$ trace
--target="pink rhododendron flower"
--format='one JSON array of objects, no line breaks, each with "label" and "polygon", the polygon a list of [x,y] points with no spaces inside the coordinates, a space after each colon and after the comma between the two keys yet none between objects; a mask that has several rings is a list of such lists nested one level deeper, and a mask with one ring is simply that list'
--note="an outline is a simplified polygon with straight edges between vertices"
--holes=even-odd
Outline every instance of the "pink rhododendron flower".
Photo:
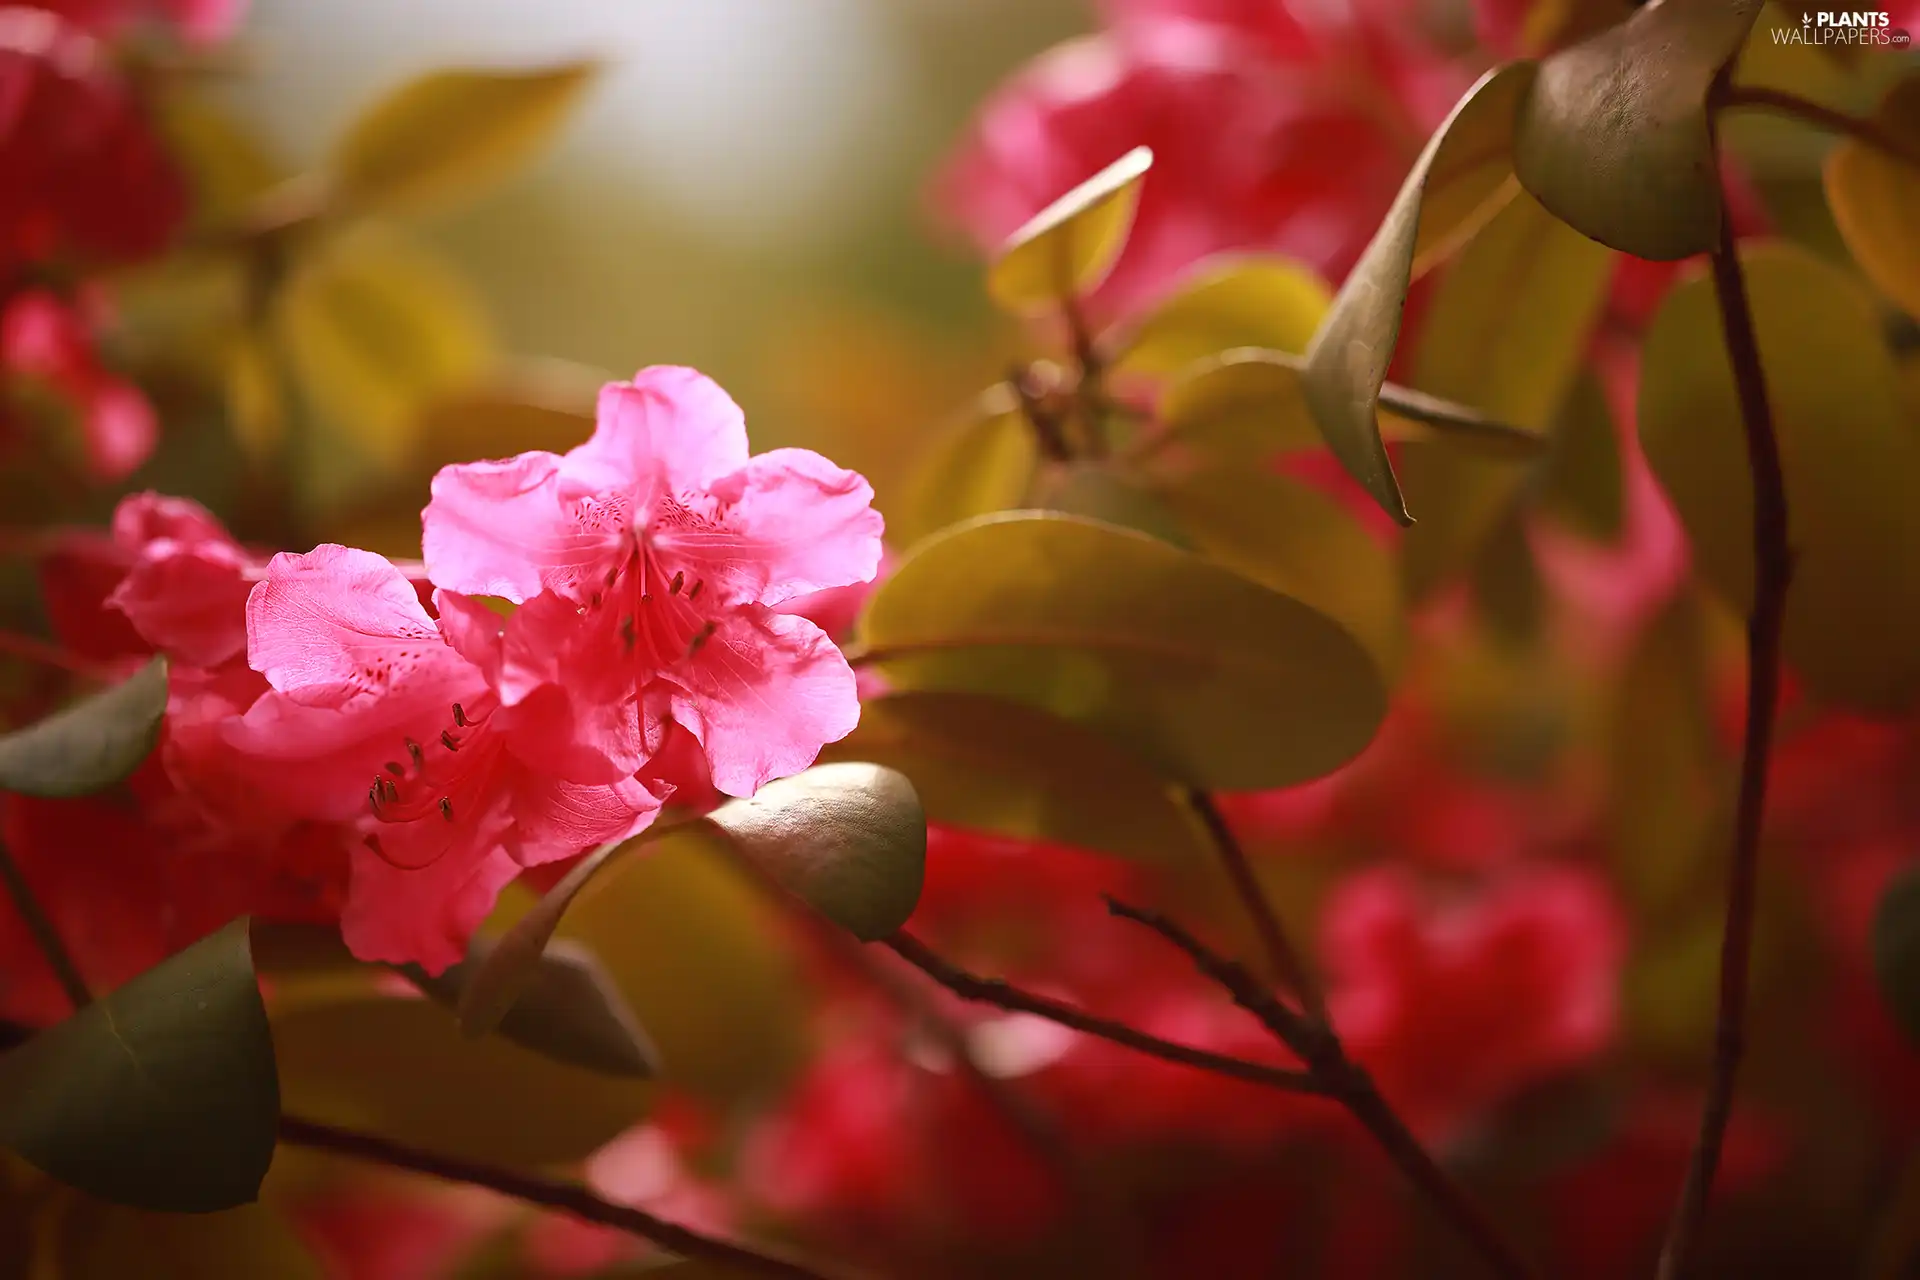
[{"label": "pink rhododendron flower", "polygon": [[71,21],[101,35],[114,36],[144,21],[168,25],[191,44],[206,44],[224,40],[233,34],[248,10],[248,0],[33,0],[33,6],[61,14]]},{"label": "pink rhododendron flower", "polygon": [[430,617],[403,573],[379,556],[345,547],[324,546],[305,556],[277,555],[247,601],[248,660],[273,688],[227,729],[227,744],[261,768],[258,786],[273,791],[290,813],[322,821],[361,821],[367,835],[354,856],[352,886],[342,920],[343,936],[362,959],[413,960],[436,971],[459,959],[467,937],[520,868],[571,857],[594,845],[632,835],[650,823],[664,797],[631,777],[586,783],[549,771],[554,762],[523,751],[486,680],[484,667],[498,662],[499,621],[489,610],[450,592],[436,593],[440,618]]},{"label": "pink rhododendron flower", "polygon": [[1604,879],[1572,867],[1521,872],[1464,901],[1439,906],[1426,899],[1417,880],[1397,867],[1359,873],[1337,889],[1324,907],[1322,949],[1330,977],[1329,1008],[1350,1050],[1415,1128],[1442,1132],[1517,1089],[1588,1062],[1610,1044],[1616,1027],[1618,974],[1625,955],[1625,923]]},{"label": "pink rhododendron flower", "polygon": [[87,326],[78,309],[46,290],[32,290],[16,295],[0,313],[0,371],[9,377],[30,379],[55,394],[76,416],[90,471],[101,480],[121,480],[136,469],[151,455],[159,432],[155,416],[144,395],[136,387],[106,370],[98,361]]},{"label": "pink rhododendron flower", "polygon": [[445,468],[436,476],[423,518],[425,558],[434,584],[446,590],[523,602],[483,664],[502,709],[514,711],[523,736],[553,758],[597,757],[607,778],[630,775],[661,749],[673,725],[687,729],[703,748],[715,786],[729,795],[749,795],[768,780],[807,768],[823,745],[851,732],[859,716],[854,674],[828,635],[810,621],[776,610],[796,597],[873,578],[880,559],[882,523],[866,481],[807,450],[783,449],[749,458],[743,413],[717,385],[691,369],[658,366],[602,391],[595,435],[563,457],[544,452]]}]

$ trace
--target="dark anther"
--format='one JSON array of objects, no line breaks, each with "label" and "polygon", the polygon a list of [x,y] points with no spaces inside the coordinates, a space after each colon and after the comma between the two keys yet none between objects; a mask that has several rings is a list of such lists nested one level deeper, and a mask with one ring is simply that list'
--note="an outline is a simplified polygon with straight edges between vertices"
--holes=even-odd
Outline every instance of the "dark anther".
[{"label": "dark anther", "polygon": [[630,651],[635,647],[637,637],[636,626],[634,618],[630,616],[623,619],[620,625],[620,632],[626,649]]},{"label": "dark anther", "polygon": [[621,565],[616,564],[608,573],[605,583],[605,587],[610,590],[617,582],[621,569]]},{"label": "dark anther", "polygon": [[371,809],[377,814],[381,805],[381,786],[377,779],[369,791],[369,800]]},{"label": "dark anther", "polygon": [[704,580],[697,580],[690,590],[687,597],[689,601],[696,600],[704,585]]},{"label": "dark anther", "polygon": [[469,727],[469,722],[461,704],[456,702],[452,707],[452,713],[455,724],[459,727]]},{"label": "dark anther", "polygon": [[440,739],[443,745],[450,751],[457,751],[460,744],[458,740],[453,737],[450,731],[444,730],[440,734]]},{"label": "dark anther", "polygon": [[442,815],[445,820],[450,823],[454,821],[454,817],[453,810],[450,799],[446,797],[439,798],[439,808]]},{"label": "dark anther", "polygon": [[422,747],[414,740],[410,738],[405,740],[408,752],[416,768],[424,767],[424,753]]},{"label": "dark anther", "polygon": [[383,777],[378,782],[383,799],[390,803],[399,801],[399,792],[396,784],[390,779]]},{"label": "dark anther", "polygon": [[670,582],[670,595],[677,595],[683,586],[684,580],[684,571],[677,571]]},{"label": "dark anther", "polygon": [[653,598],[649,592],[643,592],[640,598],[642,604],[650,604]]},{"label": "dark anther", "polygon": [[597,610],[602,606],[604,598],[603,593],[599,591],[596,591],[591,594],[589,604],[591,609]]},{"label": "dark anther", "polygon": [[693,657],[701,647],[715,632],[718,624],[713,621],[708,621],[702,627],[691,639],[687,651],[687,658]]}]

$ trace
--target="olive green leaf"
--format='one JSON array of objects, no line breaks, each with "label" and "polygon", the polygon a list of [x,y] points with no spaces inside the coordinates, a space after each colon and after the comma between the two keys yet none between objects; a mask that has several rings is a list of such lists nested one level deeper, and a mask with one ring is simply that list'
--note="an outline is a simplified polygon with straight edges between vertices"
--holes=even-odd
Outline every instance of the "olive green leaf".
[{"label": "olive green leaf", "polygon": [[1228,790],[1283,786],[1328,773],[1360,752],[1385,714],[1385,688],[1376,663],[1348,630],[1316,610],[1220,566],[1142,534],[1071,516],[1013,513],[967,523],[922,544],[871,599],[862,625],[866,659],[879,663],[895,689],[977,694],[1016,701],[1104,732],[1173,781]]},{"label": "olive green leaf", "polygon": [[1307,351],[1303,383],[1308,407],[1336,457],[1390,515],[1403,524],[1412,524],[1382,442],[1377,414],[1380,393],[1397,341],[1408,288],[1422,244],[1456,236],[1501,197],[1511,180],[1508,163],[1515,111],[1535,72],[1531,64],[1514,64],[1489,72],[1470,90],[1428,142],[1371,243],[1349,275]]},{"label": "olive green leaf", "polygon": [[1327,283],[1310,268],[1278,256],[1252,255],[1208,260],[1168,298],[1156,305],[1120,339],[1114,365],[1122,371],[1169,376],[1202,358],[1235,348],[1249,347],[1303,353],[1332,302]]},{"label": "olive green leaf", "polygon": [[909,547],[921,539],[962,520],[1021,506],[1031,486],[1039,459],[1036,437],[1011,386],[1002,382],[982,393],[961,420],[944,426],[915,470],[906,489],[900,512],[889,516],[889,540]]},{"label": "olive green leaf", "polygon": [[169,695],[166,660],[158,656],[127,680],[90,696],[30,726],[0,736],[0,791],[49,798],[82,796],[106,790],[130,775],[150,754],[158,738]]},{"label": "olive green leaf", "polygon": [[[1873,296],[1846,270],[1786,245],[1744,247],[1741,256],[1785,476],[1794,564],[1783,637],[1784,655],[1818,695],[1860,710],[1893,712],[1909,709],[1920,692],[1920,650],[1910,640],[1920,624],[1920,576],[1913,561],[1920,544],[1920,508],[1912,500],[1912,478],[1920,473],[1920,437],[1911,429]],[[1710,280],[1696,275],[1671,291],[1646,337],[1637,422],[1647,458],[1685,524],[1699,574],[1743,615],[1752,601],[1752,492],[1739,409]]]},{"label": "olive green leaf", "polygon": [[1514,147],[1514,168],[1524,186],[1555,216],[1602,244],[1649,260],[1676,260],[1709,250],[1719,234],[1723,205],[1707,106],[1708,89],[1723,66],[1742,47],[1762,7],[1761,0],[1653,0],[1621,24],[1545,59],[1521,106]]},{"label": "olive green leaf", "polygon": [[247,920],[243,919],[177,954],[0,1059],[0,1141],[49,1174],[102,1200],[158,1211],[203,1213],[253,1202],[273,1157],[279,1116],[274,1049],[251,958]]},{"label": "olive green leaf", "polygon": [[989,295],[1002,307],[1016,314],[1050,313],[1075,296],[1091,291],[1105,278],[1125,243],[1138,202],[1140,183],[1153,161],[1150,150],[1139,146],[1055,201],[1012,235],[986,276]]},{"label": "olive green leaf", "polygon": [[1192,825],[1162,780],[1140,762],[1099,734],[1020,704],[970,694],[901,692],[866,701],[855,733],[825,749],[823,758],[873,761],[893,767],[911,779],[932,821],[1021,839],[1064,844],[1148,863],[1179,865],[1206,852],[1195,840]]},{"label": "olive green leaf", "polygon": [[509,175],[549,141],[568,117],[598,69],[593,63],[579,62],[532,70],[443,69],[419,77],[373,104],[350,126],[333,148],[329,168],[341,194],[358,208],[413,210],[462,200]]},{"label": "olive green leaf", "polygon": [[[1834,148],[1825,163],[1825,186],[1833,217],[1852,255],[1875,286],[1910,315],[1920,316],[1920,245],[1913,232],[1920,219],[1920,170],[1912,162],[1896,159],[1857,139],[1847,138]],[[1920,155],[1920,76],[1912,76],[1899,82],[1875,111],[1875,122],[1889,135],[1902,141],[1913,155]]]}]

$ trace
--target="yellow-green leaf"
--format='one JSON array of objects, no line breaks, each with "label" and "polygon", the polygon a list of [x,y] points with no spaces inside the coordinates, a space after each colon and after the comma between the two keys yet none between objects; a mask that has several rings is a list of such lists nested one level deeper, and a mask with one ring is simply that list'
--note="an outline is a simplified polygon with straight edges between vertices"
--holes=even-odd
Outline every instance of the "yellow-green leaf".
[{"label": "yellow-green leaf", "polygon": [[492,357],[492,341],[484,312],[464,280],[424,248],[382,228],[364,227],[327,244],[296,268],[277,301],[274,326],[302,391],[337,436],[377,465],[392,470],[414,450],[422,411],[432,403],[474,387]]},{"label": "yellow-green leaf", "polygon": [[0,791],[49,798],[82,796],[106,790],[129,776],[150,754],[158,738],[169,692],[166,660],[158,656],[127,680],[90,696],[30,726],[0,736]]},{"label": "yellow-green leaf", "polygon": [[291,982],[276,996],[272,1010],[273,1039],[279,1055],[282,1094],[287,1111],[318,1122],[371,1129],[395,1140],[465,1158],[516,1166],[580,1160],[646,1116],[652,1096],[650,1085],[562,1064],[496,1036],[473,1042],[462,1035],[453,1013],[431,999],[396,997],[330,983],[308,989]]},{"label": "yellow-green leaf", "polygon": [[900,514],[889,520],[889,538],[905,547],[960,521],[1023,505],[1039,463],[1036,438],[1011,387],[1003,382],[983,393],[964,419],[947,427],[938,437],[909,482]]},{"label": "yellow-green leaf", "polygon": [[[1544,434],[1576,375],[1604,303],[1614,254],[1560,222],[1523,191],[1480,230],[1446,271],[1423,323],[1415,379],[1422,390],[1476,407],[1491,417]],[[1408,491],[1419,496],[1422,521],[1407,533],[1403,549],[1409,598],[1419,600],[1467,565],[1507,510],[1527,474],[1524,469],[1451,450],[1424,448],[1403,458]]]},{"label": "yellow-green leaf", "polygon": [[[1834,219],[1852,254],[1874,285],[1910,315],[1920,316],[1920,235],[1920,169],[1851,137],[1836,146],[1826,161],[1825,184]],[[1902,80],[1875,111],[1875,122],[1888,134],[1904,142],[1915,155],[1920,155],[1920,75]]]},{"label": "yellow-green leaf", "polygon": [[1138,201],[1140,182],[1153,162],[1150,150],[1139,146],[1055,201],[1012,235],[987,276],[987,290],[996,303],[1015,314],[1052,313],[1068,300],[1098,287],[1123,248]]},{"label": "yellow-green leaf", "polygon": [[1514,148],[1515,171],[1528,190],[1553,214],[1602,244],[1649,260],[1675,260],[1710,250],[1719,233],[1723,203],[1705,102],[1713,78],[1745,41],[1761,8],[1761,0],[1657,0],[1638,9],[1626,22],[1545,59],[1522,104]]},{"label": "yellow-green leaf", "polygon": [[1126,470],[1106,460],[1077,460],[1069,462],[1041,464],[1029,506],[1033,509],[1080,516],[1144,533],[1179,547],[1191,549],[1191,541],[1160,497]]},{"label": "yellow-green leaf", "polygon": [[[580,944],[562,941],[542,948],[516,984],[511,1003],[490,1022],[505,1039],[559,1062],[611,1075],[645,1080],[658,1073],[658,1053],[596,956]],[[414,966],[403,966],[400,971],[432,998],[463,1012],[480,974],[486,974],[500,943],[477,933],[470,943],[467,959],[435,977]]]},{"label": "yellow-green leaf", "polygon": [[1334,455],[1388,513],[1402,524],[1412,524],[1381,439],[1378,417],[1379,396],[1398,338],[1406,294],[1422,243],[1454,235],[1502,192],[1510,179],[1507,162],[1517,104],[1534,76],[1531,64],[1514,64],[1488,73],[1470,90],[1428,142],[1371,243],[1347,278],[1307,352],[1303,384],[1308,406]]},{"label": "yellow-green leaf", "polygon": [[1015,513],[969,523],[924,543],[876,593],[863,620],[863,640],[896,689],[969,693],[1010,699],[1101,730],[1175,781],[1226,789],[1274,788],[1325,774],[1354,757],[1369,741],[1385,712],[1385,689],[1376,663],[1343,626],[1307,606],[1204,559],[1138,533],[1073,517]]},{"label": "yellow-green leaf", "polygon": [[579,62],[525,71],[465,69],[437,71],[421,76],[374,103],[351,125],[333,148],[329,167],[343,196],[359,207],[410,210],[461,200],[504,178],[525,163],[558,132],[597,71],[593,63]]},{"label": "yellow-green leaf", "polygon": [[[1920,438],[1905,415],[1894,365],[1885,345],[1874,300],[1845,270],[1785,245],[1751,247],[1741,253],[1786,480],[1789,538],[1796,555],[1784,636],[1785,655],[1818,695],[1862,709],[1893,712],[1909,709],[1920,690],[1920,647],[1911,642],[1920,624],[1920,575],[1914,568],[1920,544],[1920,507],[1913,502],[1913,477],[1920,474]],[[1696,275],[1671,291],[1647,337],[1637,418],[1646,455],[1686,525],[1699,573],[1744,614],[1752,598],[1752,494],[1741,419],[1710,280]]]},{"label": "yellow-green leaf", "polygon": [[252,1203],[273,1157],[279,1113],[274,1047],[252,965],[247,922],[244,918],[168,960],[0,1058],[0,1141],[50,1175],[105,1201],[164,1212],[203,1213]]},{"label": "yellow-green leaf", "polygon": [[1136,759],[1099,734],[1017,703],[963,694],[903,692],[866,701],[855,733],[823,750],[823,759],[868,760],[890,765],[911,779],[932,821],[1021,839],[1059,843],[1151,863],[1178,865],[1205,853],[1164,781]]},{"label": "yellow-green leaf", "polygon": [[1157,305],[1122,338],[1114,364],[1122,371],[1156,375],[1173,375],[1197,360],[1236,348],[1249,347],[1303,353],[1332,301],[1327,284],[1313,269],[1277,255],[1210,259],[1170,297]]}]

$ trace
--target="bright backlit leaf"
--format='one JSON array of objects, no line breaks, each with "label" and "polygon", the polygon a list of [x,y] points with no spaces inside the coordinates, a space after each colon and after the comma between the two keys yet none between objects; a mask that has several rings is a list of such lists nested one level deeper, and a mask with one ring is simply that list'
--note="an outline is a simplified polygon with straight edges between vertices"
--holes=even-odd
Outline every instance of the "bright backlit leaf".
[{"label": "bright backlit leaf", "polygon": [[1514,169],[1527,189],[1554,215],[1604,245],[1647,259],[1676,260],[1709,250],[1720,233],[1722,200],[1706,106],[1708,89],[1722,66],[1742,47],[1761,9],[1761,0],[1654,0],[1622,24],[1544,59],[1521,107],[1514,147]]},{"label": "bright backlit leaf", "polygon": [[1123,248],[1137,206],[1141,181],[1153,162],[1150,150],[1139,146],[1057,200],[1013,234],[987,276],[987,290],[996,303],[1015,314],[1055,313],[1065,301],[1090,291],[1102,281]]},{"label": "bright backlit leaf", "polygon": [[510,175],[555,136],[594,77],[595,64],[582,62],[531,70],[456,69],[431,72],[404,85],[368,108],[335,144],[328,166],[343,196],[357,207],[410,210],[462,200]]},{"label": "bright backlit leaf", "polygon": [[[1915,227],[1920,224],[1920,169],[1851,137],[1834,148],[1826,162],[1825,183],[1832,214],[1850,251],[1874,285],[1910,315],[1920,316],[1920,238],[1916,238]],[[1915,154],[1920,154],[1920,76],[1902,80],[1875,111],[1876,123],[1888,134],[1903,141]]]},{"label": "bright backlit leaf", "polygon": [[1397,341],[1408,288],[1422,245],[1453,237],[1499,197],[1510,181],[1507,159],[1517,106],[1534,73],[1531,64],[1514,64],[1488,73],[1469,91],[1429,141],[1364,254],[1349,275],[1306,354],[1304,389],[1308,405],[1332,452],[1384,510],[1402,524],[1412,524],[1382,441],[1378,417],[1379,396]]},{"label": "bright backlit leaf", "polygon": [[1094,732],[1016,703],[965,694],[905,692],[869,700],[855,733],[824,750],[823,758],[876,761],[897,769],[911,779],[931,821],[1022,839],[1068,845],[1150,863],[1176,866],[1206,853],[1165,783],[1142,763]]},{"label": "bright backlit leaf", "polygon": [[1346,628],[1316,610],[1216,564],[1136,532],[1073,517],[1015,513],[973,522],[922,544],[877,591],[863,620],[863,641],[896,689],[980,694],[1017,701],[1105,732],[1174,781],[1226,789],[1277,787],[1324,775],[1352,758],[1369,742],[1385,712],[1385,690],[1378,666]]},{"label": "bright backlit leaf", "polygon": [[1173,295],[1154,307],[1122,340],[1115,365],[1127,372],[1170,376],[1202,358],[1235,348],[1249,347],[1303,353],[1332,301],[1327,283],[1312,268],[1272,255],[1208,261]]},{"label": "bright backlit leaf", "polygon": [[158,738],[169,692],[166,660],[157,656],[128,680],[85,698],[28,727],[0,736],[0,791],[47,798],[82,796],[106,790],[129,776],[150,754]]},{"label": "bright backlit leaf", "polygon": [[254,1201],[275,1149],[279,1111],[274,1048],[253,968],[245,918],[166,960],[0,1059],[0,1141],[55,1178],[105,1201],[164,1212],[207,1213]]},{"label": "bright backlit leaf", "polygon": [[[1784,636],[1785,655],[1817,694],[1863,710],[1891,712],[1909,709],[1920,690],[1920,650],[1911,641],[1920,624],[1920,579],[1913,562],[1920,540],[1920,506],[1913,503],[1913,477],[1920,474],[1920,439],[1904,412],[1895,367],[1885,345],[1874,300],[1846,271],[1793,248],[1777,245],[1745,249],[1742,256],[1786,480],[1790,543],[1796,554]],[[1752,491],[1737,400],[1710,280],[1697,275],[1670,292],[1647,337],[1637,418],[1646,456],[1685,523],[1699,573],[1744,615],[1752,598]]]},{"label": "bright backlit leaf", "polygon": [[330,243],[296,269],[278,299],[274,326],[301,390],[334,433],[379,467],[392,470],[414,451],[422,413],[430,404],[473,388],[492,358],[492,340],[482,308],[462,279],[426,249],[384,229],[363,227]]}]

